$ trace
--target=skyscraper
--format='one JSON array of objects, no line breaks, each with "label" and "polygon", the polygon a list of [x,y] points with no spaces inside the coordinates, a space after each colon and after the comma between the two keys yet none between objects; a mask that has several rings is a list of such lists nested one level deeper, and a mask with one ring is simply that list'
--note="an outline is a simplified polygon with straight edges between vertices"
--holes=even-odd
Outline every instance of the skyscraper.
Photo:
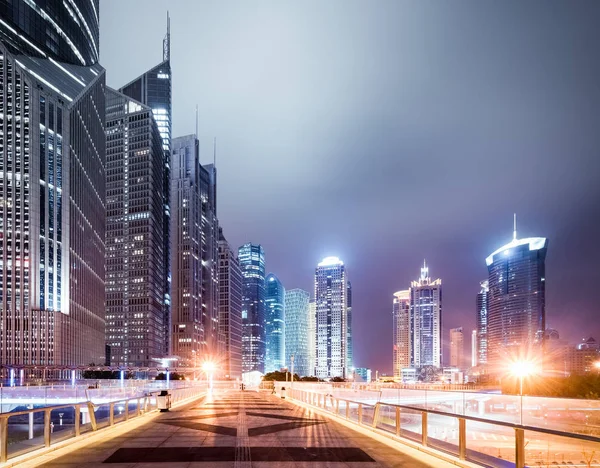
[{"label": "skyscraper", "polygon": [[464,364],[464,340],[463,327],[456,328],[450,329],[449,336],[450,334],[450,366],[458,368],[463,370]]},{"label": "skyscraper", "polygon": [[231,378],[240,378],[242,371],[242,274],[239,261],[220,229],[219,246],[219,330],[220,338],[223,344],[221,362],[224,376]]},{"label": "skyscraper", "polygon": [[162,354],[167,356],[170,352],[171,308],[170,286],[171,280],[170,263],[170,205],[169,201],[170,191],[170,170],[172,115],[172,81],[170,61],[170,21],[167,14],[167,33],[163,41],[163,58],[162,62],[121,88],[120,92],[145,105],[150,106],[162,140],[163,155],[162,188],[161,192],[163,209],[162,262],[166,267],[163,276],[163,284],[161,288],[163,313],[163,324],[165,340]]},{"label": "skyscraper", "polygon": [[478,343],[477,330],[472,330],[471,339],[471,366],[475,368],[478,364]]},{"label": "skyscraper", "polygon": [[109,353],[107,357],[109,365],[136,366],[153,366],[158,363],[154,360],[164,357],[164,344],[167,339],[163,325],[164,311],[163,279],[167,269],[164,263],[163,246],[163,152],[161,139],[151,108],[115,90],[106,89],[106,122],[107,160],[106,197],[107,202],[106,259],[106,341]]},{"label": "skyscraper", "polygon": [[477,342],[476,347],[476,357],[477,365],[483,366],[487,364],[488,350],[488,304],[489,284],[488,280],[480,282],[481,286],[480,292],[477,294],[476,305],[476,338]]},{"label": "skyscraper", "polygon": [[171,243],[172,299],[172,353],[179,357],[183,365],[196,366],[203,361],[216,359],[219,354],[218,299],[215,289],[217,283],[218,229],[216,214],[216,177],[213,173],[213,166],[201,166],[199,158],[199,143],[194,134],[172,139],[171,192],[170,196],[172,218],[170,238]]},{"label": "skyscraper", "polygon": [[442,358],[441,340],[442,326],[442,283],[441,279],[432,280],[429,276],[428,268],[424,262],[419,280],[411,282],[410,295],[411,319],[411,330],[413,338],[413,359],[412,366],[416,368],[427,366],[440,367]]},{"label": "skyscraper", "polygon": [[301,376],[312,376],[315,370],[310,368],[310,341],[309,337],[310,331],[310,293],[301,289],[292,289],[285,292],[285,366],[291,370],[291,357],[294,356],[294,372]]},{"label": "skyscraper", "polygon": [[411,367],[412,343],[412,336],[410,326],[410,290],[403,290],[395,293],[393,301],[393,373],[394,379],[402,379],[402,369]]},{"label": "skyscraper", "polygon": [[545,264],[548,242],[546,238],[538,237],[517,239],[516,222],[512,241],[499,248],[486,258],[489,275],[488,314],[488,353],[487,358],[491,373],[501,373],[505,365],[516,359],[533,359],[540,358],[542,337],[545,329]]},{"label": "skyscraper", "polygon": [[261,245],[246,243],[238,249],[238,257],[242,271],[243,280],[242,287],[242,372],[248,372],[255,371],[264,372],[266,348],[265,323],[265,266],[264,251]]},{"label": "skyscraper", "polygon": [[0,28],[0,183],[0,266],[0,361],[5,365],[82,365],[103,361],[104,349],[105,161],[105,70],[98,64],[98,1],[74,1],[77,10],[72,16],[66,3],[57,4],[45,11],[36,2],[16,1],[2,2]]},{"label": "skyscraper", "polygon": [[318,264],[315,274],[316,331],[316,375],[320,378],[347,377],[351,376],[349,366],[350,360],[348,350],[351,343],[347,337],[351,329],[348,305],[348,281],[344,264],[336,257],[328,257]]},{"label": "skyscraper", "polygon": [[265,291],[265,313],[266,321],[265,325],[266,341],[265,372],[271,372],[280,370],[285,364],[285,289],[279,279],[272,273],[266,276]]},{"label": "skyscraper", "polygon": [[347,283],[347,339],[346,337],[347,344],[346,348],[347,352],[347,357],[346,368],[348,371],[350,373],[354,367],[353,354],[352,327],[352,288],[351,283],[349,280]]},{"label": "skyscraper", "polygon": [[314,300],[309,301],[309,315],[308,338],[309,360],[309,376],[316,376],[316,362],[317,350],[316,327],[316,304]]}]

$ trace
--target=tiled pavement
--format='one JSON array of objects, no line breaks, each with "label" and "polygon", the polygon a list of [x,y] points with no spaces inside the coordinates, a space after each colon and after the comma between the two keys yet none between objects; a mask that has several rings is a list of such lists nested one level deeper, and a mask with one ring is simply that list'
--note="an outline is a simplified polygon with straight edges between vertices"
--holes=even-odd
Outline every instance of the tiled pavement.
[{"label": "tiled pavement", "polygon": [[155,468],[261,467],[278,468],[304,467],[308,468],[341,467],[369,468],[378,466],[389,467],[404,467],[447,466],[443,461],[433,459],[423,454],[417,454],[418,459],[317,414],[309,409],[302,408],[271,395],[253,392],[228,391],[218,393],[200,403],[196,402],[161,415],[123,433],[96,438],[78,449],[62,455],[60,451],[44,456],[44,463],[36,466],[52,467]]}]

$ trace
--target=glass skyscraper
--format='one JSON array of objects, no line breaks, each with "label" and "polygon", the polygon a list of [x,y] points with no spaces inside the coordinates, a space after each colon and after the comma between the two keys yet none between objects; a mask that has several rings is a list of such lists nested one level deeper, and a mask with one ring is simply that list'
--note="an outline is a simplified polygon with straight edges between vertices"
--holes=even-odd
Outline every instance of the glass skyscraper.
[{"label": "glass skyscraper", "polygon": [[347,377],[351,375],[350,365],[352,360],[349,351],[351,344],[351,318],[348,299],[349,285],[344,264],[336,257],[328,257],[318,264],[315,273],[316,334],[316,376],[320,378]]},{"label": "glass skyscraper", "polygon": [[46,2],[16,1],[0,1],[0,201],[0,361],[5,365],[46,366],[84,365],[103,362],[104,347],[105,165],[105,70],[98,64],[98,1],[60,3],[47,8]]},{"label": "glass skyscraper", "polygon": [[265,366],[266,345],[265,324],[265,262],[264,251],[261,245],[246,243],[238,249],[238,257],[242,271],[243,280],[242,291],[242,372],[258,371],[264,374]]},{"label": "glass skyscraper", "polygon": [[475,351],[475,358],[476,365],[483,365],[487,364],[488,346],[488,304],[489,284],[488,280],[480,282],[481,286],[480,292],[477,294],[476,305],[477,312],[476,319],[476,331],[475,338],[476,342]]},{"label": "glass skyscraper", "polygon": [[285,364],[285,333],[286,335],[285,322],[286,313],[285,306],[285,289],[279,279],[272,273],[266,276],[265,287],[265,313],[266,321],[265,325],[266,341],[265,372],[271,372],[280,370]]},{"label": "glass skyscraper", "polygon": [[543,333],[545,329],[545,265],[548,243],[546,238],[539,237],[516,239],[516,227],[512,241],[499,248],[486,258],[489,275],[488,312],[488,338],[487,359],[491,374],[502,373],[505,366],[518,359],[534,359],[541,358]]},{"label": "glass skyscraper", "polygon": [[284,366],[291,370],[291,357],[294,356],[294,372],[301,376],[312,376],[315,370],[310,367],[309,333],[310,327],[310,292],[300,289],[292,289],[285,292],[285,362]]},{"label": "glass skyscraper", "polygon": [[412,342],[412,335],[410,329],[410,290],[403,290],[395,293],[393,302],[393,373],[394,379],[402,380],[402,369],[411,368]]},{"label": "glass skyscraper", "polygon": [[419,368],[427,366],[441,367],[442,361],[441,337],[442,331],[442,283],[441,279],[432,280],[429,276],[428,268],[424,262],[419,280],[411,282],[410,295],[411,321],[411,329],[413,346],[412,361],[412,367]]}]

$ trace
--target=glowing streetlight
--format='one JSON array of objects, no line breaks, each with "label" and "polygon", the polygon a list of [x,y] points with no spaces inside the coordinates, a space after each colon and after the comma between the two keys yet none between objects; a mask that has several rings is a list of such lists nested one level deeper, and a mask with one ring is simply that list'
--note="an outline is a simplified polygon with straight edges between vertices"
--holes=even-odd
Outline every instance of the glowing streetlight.
[{"label": "glowing streetlight", "polygon": [[209,389],[212,390],[213,386],[213,372],[215,371],[216,367],[215,363],[210,361],[205,361],[202,366],[203,371],[207,374],[208,379],[209,383]]},{"label": "glowing streetlight", "polygon": [[600,361],[596,361],[594,364],[594,366],[600,373]]},{"label": "glowing streetlight", "polygon": [[520,385],[520,389],[519,393],[520,397],[520,424],[523,425],[523,382],[524,378],[535,373],[536,369],[535,364],[530,361],[517,361],[512,364],[511,369],[512,374],[519,377]]}]

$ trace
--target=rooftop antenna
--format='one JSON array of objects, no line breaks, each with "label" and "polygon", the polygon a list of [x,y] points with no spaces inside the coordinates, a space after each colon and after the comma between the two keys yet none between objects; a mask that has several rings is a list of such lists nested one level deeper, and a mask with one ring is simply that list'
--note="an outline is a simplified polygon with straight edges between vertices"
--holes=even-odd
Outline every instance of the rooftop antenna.
[{"label": "rooftop antenna", "polygon": [[170,18],[168,10],[167,12],[167,32],[165,37],[163,41],[163,61],[170,61]]},{"label": "rooftop antenna", "polygon": [[198,137],[198,106],[196,103],[195,114],[195,132],[196,140]]},{"label": "rooftop antenna", "polygon": [[517,224],[516,213],[514,213],[513,230],[513,240],[516,240],[517,238]]}]

